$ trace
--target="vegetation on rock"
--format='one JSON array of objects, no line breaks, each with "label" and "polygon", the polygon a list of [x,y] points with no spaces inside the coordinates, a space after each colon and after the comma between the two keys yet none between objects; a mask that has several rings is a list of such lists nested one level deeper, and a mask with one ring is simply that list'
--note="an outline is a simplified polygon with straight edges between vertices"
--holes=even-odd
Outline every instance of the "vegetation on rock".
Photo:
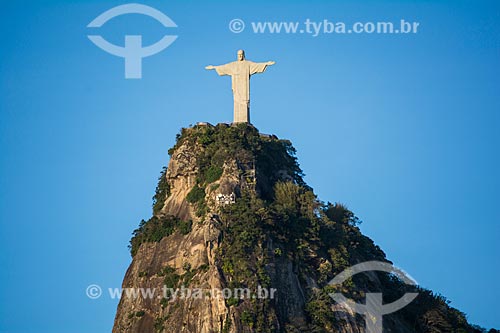
[{"label": "vegetation on rock", "polygon": [[[281,305],[270,299],[226,299],[226,305],[237,310],[242,325],[254,332],[278,332],[277,322],[291,331],[314,332],[338,332],[345,323],[331,310],[335,303],[328,293],[339,292],[358,302],[364,302],[366,292],[377,292],[374,287],[384,294],[384,303],[392,302],[407,292],[419,292],[417,299],[399,312],[386,317],[389,322],[406,322],[414,332],[484,332],[480,328],[469,325],[464,314],[450,306],[445,298],[422,288],[406,285],[395,276],[381,272],[376,273],[377,284],[363,274],[356,274],[339,288],[327,284],[333,277],[352,265],[369,260],[388,261],[383,251],[369,238],[363,235],[358,227],[361,222],[345,205],[338,203],[322,202],[305,183],[293,147],[289,141],[261,135],[253,126],[245,124],[234,126],[198,126],[182,130],[169,154],[172,154],[184,144],[196,151],[197,178],[195,184],[185,199],[197,209],[196,215],[203,216],[212,209],[206,201],[207,189],[212,191],[220,186],[217,182],[223,174],[226,163],[234,160],[241,170],[253,167],[256,177],[255,187],[241,188],[235,203],[218,208],[216,212],[220,222],[220,240],[215,255],[215,264],[222,273],[227,288],[247,288],[255,292],[258,287],[272,287],[278,280],[271,272],[270,267],[284,261],[290,262],[305,292],[304,312],[306,319],[305,326],[297,327],[291,322],[283,322]],[[136,254],[142,243],[157,242],[177,231],[185,235],[191,231],[193,221],[181,221],[178,217],[158,215],[170,191],[165,167],[161,174],[153,201],[153,217],[147,221],[142,220],[129,243],[132,256]],[[189,283],[197,273],[207,271],[208,265],[196,269],[186,266],[182,275],[172,267],[166,266],[157,274],[164,277],[164,284],[169,288]],[[229,331],[234,322],[229,319],[223,323],[222,331]],[[163,320],[154,324],[160,330],[164,328]],[[355,319],[362,326],[363,322],[358,315]]]},{"label": "vegetation on rock", "polygon": [[183,221],[176,217],[172,216],[152,216],[148,221],[142,220],[141,221],[138,228],[133,231],[133,236],[130,241],[129,247],[132,257],[136,254],[141,244],[149,242],[158,242],[165,237],[170,235],[177,230],[183,234],[187,234],[191,231],[192,221]]},{"label": "vegetation on rock", "polygon": [[166,178],[167,167],[163,167],[160,176],[158,180],[158,184],[156,188],[155,194],[153,197],[153,213],[154,215],[158,214],[163,207],[164,202],[166,198],[170,195],[170,187]]}]

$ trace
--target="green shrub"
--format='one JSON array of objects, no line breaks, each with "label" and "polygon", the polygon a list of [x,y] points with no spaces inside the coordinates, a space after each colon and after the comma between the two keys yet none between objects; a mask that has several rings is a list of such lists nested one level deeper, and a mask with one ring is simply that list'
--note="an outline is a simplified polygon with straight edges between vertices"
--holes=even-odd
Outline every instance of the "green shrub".
[{"label": "green shrub", "polygon": [[301,190],[299,186],[290,181],[288,182],[277,182],[274,187],[275,195],[275,200],[274,205],[279,206],[286,212],[292,214],[297,214],[299,207],[299,198]]},{"label": "green shrub", "polygon": [[199,271],[204,272],[208,271],[209,269],[209,265],[207,264],[203,264],[199,266],[198,269]]},{"label": "green shrub", "polygon": [[331,308],[332,304],[334,303],[332,298],[328,295],[329,289],[324,288],[315,292],[306,304],[305,309],[307,314],[311,320],[312,324],[317,327],[331,328],[326,331],[332,331],[331,326],[335,321],[335,315]]},{"label": "green shrub", "polygon": [[191,270],[191,264],[189,262],[185,262],[182,267],[184,269],[182,270],[189,271]]},{"label": "green shrub", "polygon": [[205,202],[200,202],[202,203],[198,203],[198,205],[197,209],[195,213],[197,217],[201,217],[205,215],[207,213],[208,209],[208,208]]},{"label": "green shrub", "polygon": [[246,310],[241,313],[241,322],[246,325],[252,327],[254,322],[254,319],[252,314]]},{"label": "green shrub", "polygon": [[133,257],[136,254],[141,244],[147,242],[159,242],[162,238],[171,234],[174,232],[176,222],[176,218],[172,217],[158,217],[154,216],[147,221],[141,219],[139,226],[140,227],[133,231],[133,236],[130,242],[129,248]]},{"label": "green shrub", "polygon": [[130,242],[129,247],[132,256],[135,256],[141,244],[148,242],[158,242],[165,237],[170,235],[176,231],[174,230],[179,230],[183,235],[188,234],[192,228],[192,221],[183,221],[176,217],[172,216],[154,216],[147,221],[142,220],[137,229],[133,231],[133,236]]},{"label": "green shrub", "polygon": [[184,235],[188,234],[192,229],[192,224],[193,224],[192,220],[184,221],[180,220],[178,226],[179,232]]},{"label": "green shrub", "polygon": [[154,328],[155,328],[155,332],[161,332],[165,329],[164,324],[164,318],[160,317],[159,317],[155,319]]},{"label": "green shrub", "polygon": [[205,190],[197,185],[195,185],[186,197],[186,200],[190,203],[197,203],[203,201],[205,197]]},{"label": "green shrub", "polygon": [[235,306],[239,304],[239,300],[238,298],[230,297],[232,298],[227,298],[226,300],[227,306]]},{"label": "green shrub", "polygon": [[173,267],[169,266],[165,266],[158,274],[159,276],[163,276],[164,278],[164,286],[169,289],[173,289],[177,287],[180,280],[181,276],[177,274],[175,269]]},{"label": "green shrub", "polygon": [[158,183],[155,191],[155,195],[153,197],[153,214],[156,215],[160,212],[164,205],[165,201],[165,200],[170,194],[170,187],[167,180],[166,176],[167,168],[163,167],[159,178],[158,179]]},{"label": "green shrub", "polygon": [[218,180],[221,176],[223,172],[223,169],[220,167],[213,165],[212,165],[205,171],[205,175],[204,177],[206,182],[208,183],[212,183]]},{"label": "green shrub", "polygon": [[182,277],[182,281],[184,286],[189,286],[194,276],[196,275],[197,271],[198,270],[189,270],[184,273]]},{"label": "green shrub", "polygon": [[339,223],[343,224],[347,224],[351,226],[358,226],[362,222],[355,216],[353,212],[348,209],[347,206],[341,203],[336,203],[334,204],[328,203],[326,207],[325,212],[328,218],[333,221]]}]

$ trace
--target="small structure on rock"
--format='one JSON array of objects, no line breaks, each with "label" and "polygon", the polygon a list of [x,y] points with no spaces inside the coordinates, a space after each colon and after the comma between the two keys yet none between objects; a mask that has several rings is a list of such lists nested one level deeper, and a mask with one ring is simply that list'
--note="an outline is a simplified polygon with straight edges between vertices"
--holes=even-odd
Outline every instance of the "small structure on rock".
[{"label": "small structure on rock", "polygon": [[216,200],[217,204],[222,205],[234,204],[235,202],[235,195],[234,193],[228,194],[230,195],[220,193],[216,195]]}]

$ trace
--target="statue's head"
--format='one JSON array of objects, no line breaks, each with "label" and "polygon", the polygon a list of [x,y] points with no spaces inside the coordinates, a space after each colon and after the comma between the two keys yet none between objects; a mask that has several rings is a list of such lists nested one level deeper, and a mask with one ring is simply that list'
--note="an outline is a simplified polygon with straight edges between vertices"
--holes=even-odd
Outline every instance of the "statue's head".
[{"label": "statue's head", "polygon": [[245,54],[243,50],[239,50],[238,49],[237,56],[238,61],[243,61],[245,58]]}]

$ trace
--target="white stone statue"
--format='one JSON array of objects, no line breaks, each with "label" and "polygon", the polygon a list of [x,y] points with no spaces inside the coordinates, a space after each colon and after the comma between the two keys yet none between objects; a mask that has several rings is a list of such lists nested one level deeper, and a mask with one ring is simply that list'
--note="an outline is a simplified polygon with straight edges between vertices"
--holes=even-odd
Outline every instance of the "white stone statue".
[{"label": "white stone statue", "polygon": [[237,54],[238,60],[230,63],[218,66],[213,66],[211,65],[204,67],[209,70],[214,69],[220,76],[229,75],[232,77],[232,88],[234,100],[234,123],[239,123],[243,122],[248,123],[250,122],[249,108],[250,100],[250,76],[257,73],[261,73],[265,71],[267,67],[275,64],[274,60],[263,63],[256,63],[251,61],[245,60],[245,54],[243,50],[239,50]]}]

